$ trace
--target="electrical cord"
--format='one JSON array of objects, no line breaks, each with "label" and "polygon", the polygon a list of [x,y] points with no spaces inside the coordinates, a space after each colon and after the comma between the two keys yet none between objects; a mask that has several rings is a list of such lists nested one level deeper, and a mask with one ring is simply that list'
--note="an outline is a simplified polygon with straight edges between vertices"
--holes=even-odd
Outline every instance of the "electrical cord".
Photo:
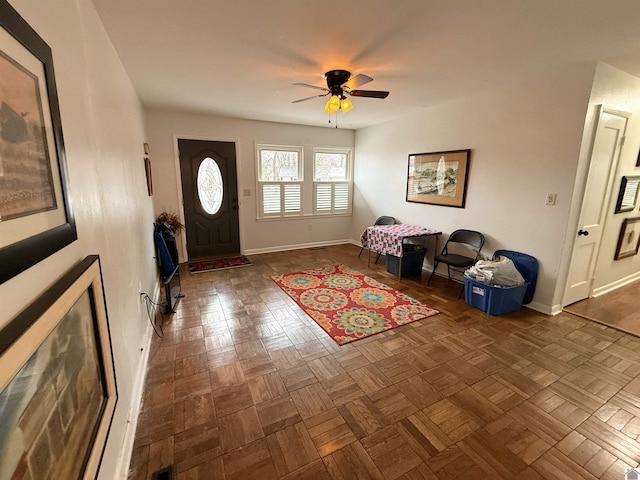
[{"label": "electrical cord", "polygon": [[[163,327],[164,314],[160,310],[160,320],[159,327],[157,322],[158,316],[158,307],[163,306],[163,304],[154,302],[149,296],[148,294],[143,292],[141,295],[144,299],[147,312],[147,315],[156,335],[161,338],[164,336]],[[151,318],[153,313],[153,319]]]}]

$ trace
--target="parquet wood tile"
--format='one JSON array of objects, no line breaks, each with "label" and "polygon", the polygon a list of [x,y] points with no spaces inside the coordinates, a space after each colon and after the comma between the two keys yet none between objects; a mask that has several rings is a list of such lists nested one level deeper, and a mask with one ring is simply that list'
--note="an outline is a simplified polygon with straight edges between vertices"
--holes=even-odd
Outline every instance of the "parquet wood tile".
[{"label": "parquet wood tile", "polygon": [[390,425],[364,438],[360,441],[363,446],[378,468],[387,480],[393,480],[408,472],[422,463],[421,459],[410,447],[403,436],[399,433],[397,427]]},{"label": "parquet wood tile", "polygon": [[264,375],[252,378],[247,381],[253,400],[254,404],[258,404],[262,402],[276,398],[287,393],[287,390],[283,381],[278,373],[275,371]]},{"label": "parquet wood tile", "polygon": [[234,361],[234,362],[214,368],[209,369],[211,386],[212,390],[218,390],[225,387],[229,387],[244,383],[246,380],[242,367],[239,361]]},{"label": "parquet wood tile", "polygon": [[365,394],[349,374],[345,372],[345,373],[330,378],[321,382],[324,389],[327,394],[336,406],[340,406],[364,396]]},{"label": "parquet wood tile", "polygon": [[347,424],[342,416],[337,409],[332,409],[307,419],[304,422],[315,446],[319,454],[323,457],[357,440],[357,438]]},{"label": "parquet wood tile", "polygon": [[301,468],[282,477],[283,480],[332,480],[322,460],[318,459],[302,467]]},{"label": "parquet wood tile", "polygon": [[237,411],[226,416],[218,418],[218,424],[220,435],[220,443],[223,453],[226,453],[253,442],[254,441],[265,436],[255,407],[250,407],[245,409]]},{"label": "parquet wood tile", "polygon": [[218,424],[214,421],[209,423],[202,424],[179,433],[174,436],[173,454],[175,463],[176,471],[180,472],[188,470],[200,464],[213,459],[221,454],[220,433],[218,428]]},{"label": "parquet wood tile", "polygon": [[253,400],[249,387],[246,383],[243,383],[238,385],[222,388],[213,392],[214,402],[216,409],[216,413],[218,418],[254,405]]},{"label": "parquet wood tile", "polygon": [[306,363],[303,362],[295,367],[284,369],[285,370],[280,369],[279,374],[286,387],[290,392],[319,382],[318,380]]},{"label": "parquet wood tile", "polygon": [[358,385],[366,394],[370,394],[389,386],[390,386],[394,383],[382,373],[373,363],[364,367],[349,372],[349,374]]},{"label": "parquet wood tile", "polygon": [[333,480],[350,480],[358,478],[376,480],[385,480],[383,476],[360,443],[356,441],[322,458]]},{"label": "parquet wood tile", "polygon": [[206,394],[201,396],[191,396],[182,401],[175,404],[174,413],[174,433],[178,433],[206,423],[213,422],[217,416],[212,394]]},{"label": "parquet wood tile", "polygon": [[175,478],[177,480],[224,480],[225,478],[224,468],[222,460],[222,457],[217,457],[212,460],[202,463],[186,471],[178,472]]},{"label": "parquet wood tile", "polygon": [[300,422],[302,419],[290,395],[286,394],[279,397],[260,403],[256,406],[259,419],[264,432],[268,435],[286,427]]},{"label": "parquet wood tile", "polygon": [[[384,479],[425,480],[463,478],[511,478],[523,480],[597,478],[616,480],[624,478],[624,469],[640,465],[640,339],[568,313],[549,317],[525,308],[502,316],[491,316],[458,300],[459,285],[438,277],[426,288],[426,277],[400,280],[385,270],[384,262],[368,264],[355,245],[337,246],[253,255],[251,267],[182,276],[184,297],[176,307],[177,313],[163,320],[164,337],[152,339],[142,407],[137,425],[128,480],[148,480],[151,473],[169,462],[176,466],[176,480],[233,479]],[[271,275],[342,262],[441,311],[438,315],[342,346],[334,341],[269,279]]]},{"label": "parquet wood tile", "polygon": [[299,412],[303,419],[307,419],[331,409],[334,408],[334,404],[323,388],[319,383],[315,383],[290,392],[290,394]]},{"label": "parquet wood tile", "polygon": [[265,439],[260,439],[255,442],[228,453],[222,456],[225,475],[227,480],[273,480],[278,478],[268,446]]},{"label": "parquet wood tile", "polygon": [[267,441],[277,473],[281,476],[291,473],[320,458],[318,453],[303,422],[299,422],[294,425],[290,425],[267,436]]}]

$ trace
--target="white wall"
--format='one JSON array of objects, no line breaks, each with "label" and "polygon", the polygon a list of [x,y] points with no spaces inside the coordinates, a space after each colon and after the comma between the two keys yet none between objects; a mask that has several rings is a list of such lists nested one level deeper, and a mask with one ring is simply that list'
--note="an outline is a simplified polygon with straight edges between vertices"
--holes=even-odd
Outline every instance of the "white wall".
[{"label": "white wall", "polygon": [[100,255],[110,325],[119,395],[116,412],[103,462],[104,467],[99,478],[113,478],[123,447],[129,413],[139,400],[136,381],[141,379],[146,352],[141,352],[150,332],[149,323],[141,307],[139,289],[153,293],[157,276],[154,260],[151,224],[153,220],[152,199],[147,196],[143,159],[144,125],[140,103],[90,1],[86,0],[71,0],[19,2],[12,0],[13,6],[50,46],[53,54],[70,182],[70,192],[76,217],[79,240],[0,286],[0,326],[4,325],[73,265],[87,255],[96,253]]},{"label": "white wall", "polygon": [[[487,239],[483,252],[490,254],[501,247],[534,255],[540,263],[540,274],[532,307],[549,314],[552,309],[583,130],[584,120],[596,65],[579,64],[556,69],[514,85],[498,86],[491,92],[475,95],[428,109],[423,112],[360,130],[356,132],[355,195],[356,213],[350,237],[357,239],[364,228],[381,214],[391,215],[406,223],[438,228],[447,234],[458,228],[468,228],[482,231]],[[405,202],[408,154],[471,148],[471,155],[466,207],[462,209]],[[557,205],[545,206],[546,193],[557,193]],[[431,263],[433,250],[427,253],[427,261]]]},{"label": "white wall", "polygon": [[638,208],[630,212],[614,214],[616,202],[622,176],[640,175],[640,167],[636,167],[636,163],[640,149],[640,79],[601,62],[597,69],[590,103],[590,109],[594,110],[601,104],[612,108],[631,113],[627,126],[625,144],[622,148],[613,190],[604,229],[602,242],[596,266],[594,288],[595,292],[604,292],[616,286],[640,278],[640,255],[614,260],[615,252],[622,223],[625,218],[634,218],[640,215]]},{"label": "white wall", "polygon": [[[313,146],[353,147],[355,134],[352,130],[316,127],[237,119],[153,109],[147,109],[146,114],[146,125],[150,147],[154,186],[154,206],[157,214],[164,210],[175,213],[181,213],[179,173],[176,138],[187,138],[236,142],[236,149],[240,211],[240,234],[242,253],[253,253],[344,241],[349,238],[352,217],[306,217],[294,220],[257,220],[256,187],[256,144],[303,145],[305,161],[304,170],[305,179],[312,175],[311,162]],[[177,237],[180,253],[180,261],[185,261],[184,235]],[[311,206],[311,193],[308,189],[303,195]],[[243,191],[249,189],[251,196],[244,196]]]}]

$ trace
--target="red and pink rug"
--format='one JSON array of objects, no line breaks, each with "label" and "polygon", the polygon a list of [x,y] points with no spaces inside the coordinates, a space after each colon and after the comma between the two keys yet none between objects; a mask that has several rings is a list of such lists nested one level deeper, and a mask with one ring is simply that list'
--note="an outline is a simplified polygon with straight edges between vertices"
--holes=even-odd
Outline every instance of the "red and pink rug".
[{"label": "red and pink rug", "polygon": [[232,257],[206,260],[192,261],[188,263],[189,271],[192,273],[200,273],[210,271],[237,267],[251,265],[251,262],[243,255],[240,255]]},{"label": "red and pink rug", "polygon": [[435,315],[438,311],[345,265],[334,265],[315,269],[272,276],[272,280],[284,291],[335,341],[341,345],[403,325]]}]

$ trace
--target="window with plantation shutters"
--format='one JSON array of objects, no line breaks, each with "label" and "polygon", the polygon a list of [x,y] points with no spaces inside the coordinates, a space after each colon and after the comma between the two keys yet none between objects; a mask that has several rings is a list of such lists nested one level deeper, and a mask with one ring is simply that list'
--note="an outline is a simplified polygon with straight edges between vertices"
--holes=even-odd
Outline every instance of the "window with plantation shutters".
[{"label": "window with plantation shutters", "polygon": [[260,217],[274,217],[297,216],[302,214],[302,148],[266,145],[258,145],[257,151],[258,161],[258,204]]},{"label": "window with plantation shutters", "polygon": [[350,150],[334,149],[314,149],[314,213],[319,214],[351,213],[351,188],[350,173],[351,169],[350,158]]}]

